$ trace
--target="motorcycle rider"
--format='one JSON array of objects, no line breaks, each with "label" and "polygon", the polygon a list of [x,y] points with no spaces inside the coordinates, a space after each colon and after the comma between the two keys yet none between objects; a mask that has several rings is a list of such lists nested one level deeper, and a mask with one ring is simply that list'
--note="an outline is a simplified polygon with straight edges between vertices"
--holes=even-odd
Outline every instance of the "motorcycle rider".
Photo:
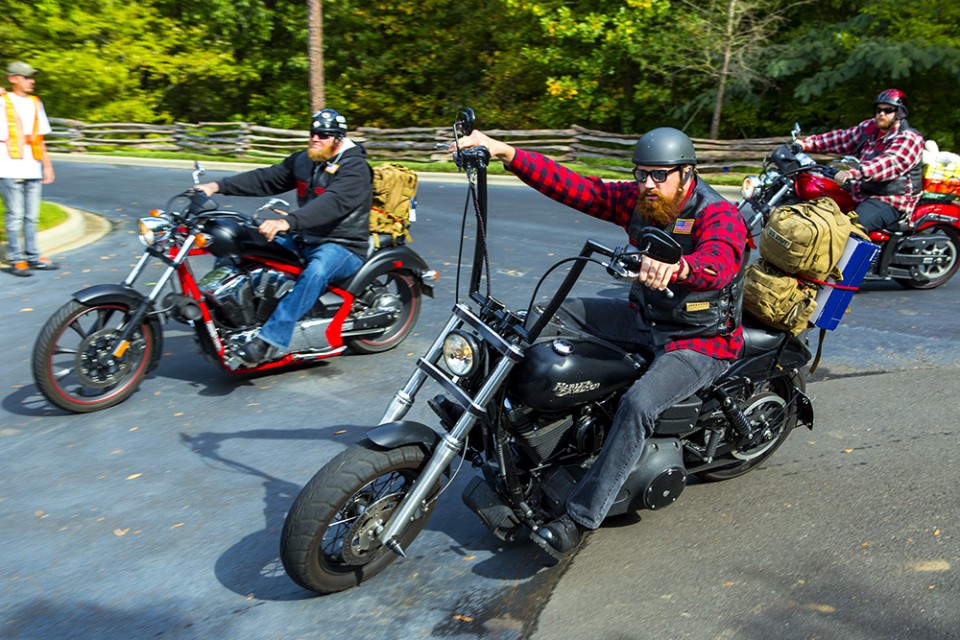
[{"label": "motorcycle rider", "polygon": [[[299,208],[290,212],[277,211],[281,217],[262,222],[257,230],[269,240],[283,242],[302,256],[308,262],[291,291],[284,296],[257,335],[241,347],[238,353],[245,362],[255,365],[274,356],[289,346],[298,320],[306,314],[331,282],[351,276],[361,268],[368,247],[370,210],[372,199],[372,170],[366,159],[365,150],[348,137],[346,118],[333,109],[323,109],[312,116],[309,147],[293,154],[274,166],[249,171],[196,187],[209,196],[218,193],[239,196],[274,196],[296,189]],[[276,235],[284,232],[296,232],[294,238]]]},{"label": "motorcycle rider", "polygon": [[[663,127],[645,133],[636,144],[633,155],[635,181],[608,182],[582,176],[537,153],[521,150],[477,131],[459,141],[462,148],[482,145],[525,183],[549,197],[586,214],[624,227],[633,245],[644,227],[652,225],[670,232],[683,248],[683,257],[675,264],[663,263],[644,256],[628,300],[603,298],[569,299],[556,317],[565,325],[614,343],[629,351],[654,355],[648,371],[627,390],[621,401],[601,453],[566,501],[566,514],[534,531],[532,539],[554,558],[561,559],[577,550],[584,531],[598,528],[643,451],[644,439],[652,435],[655,421],[664,410],[716,380],[742,351],[741,306],[746,227],[737,209],[697,176],[695,151],[691,140],[679,130]],[[665,291],[671,284],[672,298]]]},{"label": "motorcycle rider", "polygon": [[838,172],[835,179],[840,184],[851,183],[851,195],[859,202],[856,208],[859,223],[869,231],[882,229],[896,224],[900,217],[911,213],[919,200],[922,188],[922,153],[925,139],[906,119],[909,113],[905,93],[895,87],[881,92],[874,101],[875,117],[864,121],[853,127],[811,136],[801,141],[804,150],[813,152],[855,155],[860,161],[859,167]]}]

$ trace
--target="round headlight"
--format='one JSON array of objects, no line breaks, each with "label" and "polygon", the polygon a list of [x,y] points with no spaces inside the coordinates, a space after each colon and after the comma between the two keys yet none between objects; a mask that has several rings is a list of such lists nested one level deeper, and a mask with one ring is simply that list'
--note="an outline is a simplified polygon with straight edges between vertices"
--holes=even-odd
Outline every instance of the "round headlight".
[{"label": "round headlight", "polygon": [[758,176],[748,176],[742,181],[741,188],[741,196],[746,200],[752,199],[757,189],[760,185],[760,180]]},{"label": "round headlight", "polygon": [[141,218],[138,223],[138,231],[140,242],[146,246],[151,246],[166,239],[169,232],[172,226],[170,222],[162,218],[151,218]]},{"label": "round headlight", "polygon": [[443,362],[448,371],[454,375],[461,377],[468,376],[476,370],[479,362],[479,351],[474,337],[459,331],[453,331],[445,337],[443,345]]}]

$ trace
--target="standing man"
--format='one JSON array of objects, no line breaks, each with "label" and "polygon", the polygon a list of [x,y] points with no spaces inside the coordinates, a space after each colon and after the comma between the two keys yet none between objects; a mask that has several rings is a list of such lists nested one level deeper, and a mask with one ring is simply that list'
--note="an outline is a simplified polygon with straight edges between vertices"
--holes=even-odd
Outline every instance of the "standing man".
[{"label": "standing man", "polygon": [[[333,109],[323,109],[312,116],[309,149],[294,153],[277,165],[246,172],[217,181],[199,185],[198,189],[211,196],[215,193],[240,196],[274,196],[296,189],[299,209],[260,224],[259,232],[269,240],[283,242],[299,253],[307,262],[294,287],[281,300],[257,336],[241,347],[238,354],[251,367],[269,359],[289,346],[298,320],[310,310],[330,282],[351,276],[362,266],[369,242],[369,216],[372,200],[372,169],[367,162],[365,150],[347,137],[347,120]],[[295,238],[276,236],[287,231],[296,232]]]},{"label": "standing man", "polygon": [[32,270],[54,270],[58,268],[54,262],[40,256],[37,241],[37,233],[42,185],[53,183],[54,170],[45,145],[44,136],[52,131],[40,99],[34,95],[36,69],[24,62],[16,61],[7,65],[7,75],[11,91],[0,91],[0,103],[0,178],[6,210],[5,230],[7,235],[8,257],[13,275],[24,277],[32,276]]},{"label": "standing man", "polygon": [[905,93],[894,88],[881,92],[874,101],[875,116],[851,128],[832,131],[802,140],[804,150],[813,152],[855,155],[861,162],[857,168],[837,172],[836,179],[840,184],[851,183],[851,193],[858,202],[856,209],[859,223],[869,231],[892,227],[904,215],[910,215],[920,198],[923,178],[922,157],[924,138],[906,119],[909,113]]},{"label": "standing man", "polygon": [[[533,532],[531,539],[558,560],[576,551],[584,531],[598,528],[639,458],[661,412],[716,380],[739,354],[743,345],[741,322],[742,285],[746,227],[737,209],[697,176],[695,152],[691,140],[679,130],[659,127],[641,136],[632,154],[635,181],[606,182],[578,175],[540,154],[515,148],[477,131],[461,140],[461,148],[482,145],[525,183],[551,198],[581,212],[622,227],[635,247],[643,227],[654,226],[669,232],[683,248],[680,261],[669,265],[644,256],[628,299],[591,298],[566,300],[557,317],[563,324],[618,344],[629,352],[653,353],[654,359],[648,370],[623,396],[599,456],[567,500],[564,515]],[[664,292],[669,284],[673,297]]]}]

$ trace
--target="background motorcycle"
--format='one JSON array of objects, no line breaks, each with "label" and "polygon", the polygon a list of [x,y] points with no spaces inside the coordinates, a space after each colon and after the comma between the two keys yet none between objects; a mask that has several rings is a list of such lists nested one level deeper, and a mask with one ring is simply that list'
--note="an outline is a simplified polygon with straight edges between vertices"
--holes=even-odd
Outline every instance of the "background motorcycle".
[{"label": "background motorcycle", "polygon": [[[588,264],[601,264],[616,279],[633,277],[643,253],[669,263],[680,259],[680,247],[668,234],[650,227],[637,247],[611,249],[589,239],[578,255],[552,267],[569,266],[568,274],[537,317],[510,310],[492,295],[486,251],[487,233],[486,167],[490,152],[483,147],[460,150],[457,162],[467,169],[478,229],[471,270],[468,301],[456,303],[451,316],[403,388],[396,393],[377,426],[366,433],[366,439],[335,456],[303,487],[283,523],[280,553],[285,571],[301,586],[324,594],[350,588],[384,570],[419,535],[435,506],[445,476],[455,475],[465,459],[482,471],[464,489],[463,499],[500,540],[526,539],[533,530],[562,513],[566,497],[599,452],[623,392],[648,368],[649,359],[593,337],[568,334],[552,319]],[[744,475],[774,453],[797,423],[812,427],[813,413],[802,368],[811,358],[805,340],[762,327],[744,328],[745,353],[718,382],[666,410],[609,515],[618,515],[639,509],[659,509],[675,502],[691,474],[710,481]],[[427,402],[439,418],[440,430],[405,418],[429,378],[444,391]],[[473,111],[466,109],[454,127],[455,136],[472,132]],[[479,291],[486,272],[485,293]]]},{"label": "background motorcycle", "polygon": [[[891,279],[908,288],[931,289],[946,283],[960,267],[960,196],[925,192],[909,218],[901,221],[893,228],[870,232],[870,240],[881,247],[867,277],[877,279]],[[738,206],[754,233],[758,233],[774,207],[826,196],[832,198],[843,212],[853,211],[857,204],[848,192],[832,179],[839,169],[820,164],[807,155],[796,141],[801,128],[797,123],[792,131],[793,143],[777,146],[765,160],[760,175],[746,178],[741,188],[742,199]],[[843,161],[850,164],[859,163],[856,158],[846,157]]]},{"label": "background motorcycle", "polygon": [[[146,250],[122,283],[98,285],[79,291],[44,324],[32,352],[33,376],[41,392],[51,403],[71,412],[90,412],[113,406],[129,397],[162,357],[163,319],[168,318],[190,325],[203,355],[230,371],[245,372],[266,370],[336,356],[348,348],[357,353],[377,353],[396,347],[410,333],[420,313],[421,293],[432,296],[432,283],[436,276],[420,256],[403,244],[395,246],[387,239],[371,249],[362,267],[353,277],[333,283],[299,324],[289,347],[279,359],[248,368],[235,353],[264,324],[282,296],[292,288],[304,264],[300,256],[276,242],[268,242],[257,230],[258,218],[278,215],[271,211],[283,200],[271,200],[253,216],[217,208],[216,202],[194,188],[170,199],[165,210],[156,210],[139,222],[139,237]],[[133,286],[157,259],[164,270],[145,294]],[[215,256],[214,268],[197,280],[190,258]],[[204,172],[198,163],[192,176],[195,186]],[[173,290],[157,303],[168,282]]]}]

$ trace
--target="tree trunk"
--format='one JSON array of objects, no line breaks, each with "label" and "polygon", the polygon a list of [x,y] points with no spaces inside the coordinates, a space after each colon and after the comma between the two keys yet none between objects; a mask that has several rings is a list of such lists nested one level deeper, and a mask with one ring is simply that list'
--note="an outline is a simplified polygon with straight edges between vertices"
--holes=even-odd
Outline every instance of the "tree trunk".
[{"label": "tree trunk", "polygon": [[719,133],[725,88],[729,72],[729,65],[732,52],[737,0],[728,0],[726,33],[722,51],[723,60],[719,76],[716,99],[711,121],[709,137],[713,139],[719,139]]},{"label": "tree trunk", "polygon": [[322,0],[307,0],[308,18],[308,35],[309,83],[312,113],[322,109],[325,105],[323,37]]}]

